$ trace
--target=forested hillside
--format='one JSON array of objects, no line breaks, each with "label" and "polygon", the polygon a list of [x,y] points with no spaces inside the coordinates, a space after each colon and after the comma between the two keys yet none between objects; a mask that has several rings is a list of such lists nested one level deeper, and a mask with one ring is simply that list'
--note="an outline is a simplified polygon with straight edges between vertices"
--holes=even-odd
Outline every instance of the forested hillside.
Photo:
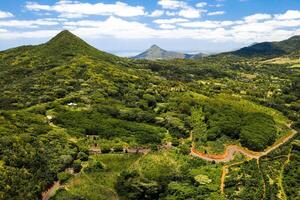
[{"label": "forested hillside", "polygon": [[[234,144],[245,148],[249,151],[262,152],[291,133],[290,123],[294,129],[300,129],[300,71],[299,48],[295,45],[291,47],[290,42],[283,42],[275,45],[279,50],[272,54],[272,58],[256,56],[257,52],[250,55],[244,50],[239,51],[252,57],[216,55],[193,60],[180,59],[151,61],[122,58],[97,50],[68,31],[63,31],[47,43],[36,46],[24,46],[0,52],[0,164],[0,199],[40,199],[55,181],[59,181],[60,187],[51,198],[56,200],[69,199],[189,199],[273,199],[269,196],[283,195],[288,199],[295,199],[299,197],[299,179],[288,169],[293,169],[296,174],[300,166],[297,157],[299,142],[294,138],[269,155],[252,160],[238,153],[229,164],[241,163],[228,168],[228,172],[224,182],[223,171],[225,164],[213,161],[209,162],[189,155],[192,147],[204,154],[222,154],[228,145]],[[258,184],[268,184],[264,189],[257,189]],[[270,183],[276,179],[279,183],[277,188]],[[277,155],[283,157],[281,161],[277,161]],[[274,171],[267,166],[274,166]],[[259,169],[260,175],[256,176]]]}]

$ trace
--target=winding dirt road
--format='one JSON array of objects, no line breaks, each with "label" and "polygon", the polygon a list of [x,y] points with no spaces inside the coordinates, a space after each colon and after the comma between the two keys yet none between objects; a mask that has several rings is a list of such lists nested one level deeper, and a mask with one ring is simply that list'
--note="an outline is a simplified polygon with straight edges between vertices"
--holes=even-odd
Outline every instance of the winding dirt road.
[{"label": "winding dirt road", "polygon": [[[223,162],[228,162],[234,159],[234,155],[237,153],[240,153],[244,155],[248,158],[255,159],[259,159],[259,158],[268,154],[288,141],[292,138],[297,134],[297,130],[292,129],[290,133],[285,136],[281,138],[271,146],[262,152],[257,152],[249,150],[246,148],[236,145],[228,145],[226,148],[225,152],[222,154],[207,154],[197,151],[193,146],[191,149],[191,155],[195,156],[208,161]],[[291,126],[289,123],[288,127],[290,128]]]},{"label": "winding dirt road", "polygon": [[[252,159],[257,159],[259,165],[259,158],[268,154],[272,151],[279,147],[287,142],[297,134],[297,131],[293,129],[292,128],[290,133],[281,138],[272,145],[266,149],[262,152],[257,152],[249,150],[246,148],[236,145],[228,145],[226,148],[225,152],[222,154],[207,154],[197,151],[192,145],[191,151],[191,155],[195,156],[208,161],[223,162],[228,162],[234,159],[234,157],[236,153],[240,153],[246,156],[247,160]],[[228,165],[224,165],[222,168],[222,172],[220,184],[220,190],[221,194],[224,194],[225,179],[228,172],[229,167],[240,164],[245,161],[234,163]],[[291,124],[286,125],[290,128],[291,128]]]}]

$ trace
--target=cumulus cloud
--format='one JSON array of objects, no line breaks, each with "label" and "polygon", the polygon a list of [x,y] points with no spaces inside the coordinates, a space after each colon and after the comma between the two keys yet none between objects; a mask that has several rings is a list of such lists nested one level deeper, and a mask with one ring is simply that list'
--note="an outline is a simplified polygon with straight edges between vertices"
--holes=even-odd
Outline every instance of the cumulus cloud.
[{"label": "cumulus cloud", "polygon": [[254,22],[262,20],[267,20],[272,18],[272,15],[268,14],[264,14],[258,13],[257,14],[251,15],[244,18],[246,20],[244,21],[250,22]]},{"label": "cumulus cloud", "polygon": [[107,19],[103,21],[97,20],[91,20],[69,21],[62,23],[68,27],[73,27],[73,31],[81,36],[82,34],[94,37],[103,37],[108,36],[118,38],[146,38],[153,37],[155,30],[147,26],[147,24],[142,23],[133,21],[129,21],[112,16]]},{"label": "cumulus cloud", "polygon": [[[87,13],[86,8],[82,6],[82,12],[67,11],[71,9],[59,7],[62,5],[69,5],[74,6],[82,3],[71,1],[61,1],[53,5],[42,5],[34,3],[27,4],[33,6],[31,10],[38,11],[43,10],[49,12],[54,11],[60,14],[73,15],[79,14],[85,16],[90,15],[109,15],[106,17],[97,18],[75,19],[47,18],[35,20],[0,20],[0,38],[37,38],[54,36],[58,31],[58,29],[68,29],[82,37],[89,38],[113,38],[133,39],[146,38],[144,39],[155,38],[181,39],[185,38],[199,40],[220,41],[224,41],[248,43],[275,40],[281,40],[300,33],[300,16],[298,16],[298,11],[292,10],[272,15],[265,13],[258,13],[236,20],[201,20],[200,16],[206,11],[189,6],[186,2],[170,0],[162,0],[158,2],[164,2],[164,8],[147,13],[142,8],[143,16],[158,17],[164,15],[168,15],[163,18],[158,18],[150,22],[144,22],[139,18],[125,18],[123,12],[116,10],[114,6],[118,4],[122,6],[131,7],[131,6],[123,3],[109,4],[104,5],[113,5],[111,10],[106,12],[102,10],[100,14],[99,9],[92,10]],[[186,10],[191,8],[197,10],[197,13],[189,12],[182,12],[182,10]],[[36,30],[26,30],[26,28],[36,28]],[[97,4],[86,4],[89,6],[94,6]]]},{"label": "cumulus cloud", "polygon": [[10,31],[0,32],[0,39],[12,39],[27,38],[31,38],[29,39],[36,38],[47,38],[52,37],[60,32],[60,30],[37,30],[33,31],[24,31],[20,32],[14,31]]},{"label": "cumulus cloud", "polygon": [[41,26],[49,26],[60,25],[59,20],[49,19],[39,19],[35,20],[10,20],[0,21],[0,27],[5,27],[22,28],[38,28]]},{"label": "cumulus cloud", "polygon": [[298,10],[289,10],[283,14],[280,14],[276,15],[276,18],[280,20],[295,19],[300,19],[300,11]]},{"label": "cumulus cloud", "polygon": [[149,16],[152,17],[159,17],[163,15],[164,15],[164,11],[162,10],[156,10],[152,12]]},{"label": "cumulus cloud", "polygon": [[203,10],[195,9],[191,7],[186,7],[188,8],[185,8],[179,11],[178,15],[182,17],[189,18],[197,18],[201,17],[201,14],[206,11]]},{"label": "cumulus cloud", "polygon": [[67,1],[63,0],[58,2],[53,5],[46,5],[40,4],[36,2],[27,2],[25,6],[28,10],[35,11],[46,11],[51,12],[49,11],[60,13],[62,17],[76,18],[85,16],[94,15],[110,16],[113,15],[123,17],[127,17],[142,16],[146,14],[144,7],[140,6],[131,6],[125,3],[118,1],[113,4],[95,3],[97,4],[86,3],[82,3],[75,1]]},{"label": "cumulus cloud", "polygon": [[0,19],[3,18],[7,18],[15,16],[12,14],[13,13],[2,11],[0,11]]},{"label": "cumulus cloud", "polygon": [[162,29],[174,29],[177,27],[175,25],[169,24],[162,24],[158,26]]},{"label": "cumulus cloud", "polygon": [[196,6],[197,8],[194,7],[189,5],[185,2],[184,1],[170,0],[159,0],[158,3],[163,9],[172,10],[177,10],[172,12],[168,11],[167,12],[166,14],[169,16],[175,16],[177,15],[181,17],[190,18],[199,18],[203,12],[206,12],[206,10],[197,9],[204,6],[208,4],[204,2],[199,2]]},{"label": "cumulus cloud", "polygon": [[158,3],[161,7],[162,6],[163,9],[174,9],[183,8],[187,7],[187,3],[183,1],[171,0],[159,0]]},{"label": "cumulus cloud", "polygon": [[170,19],[158,19],[153,21],[154,23],[159,24],[174,24],[179,23],[186,22],[190,21],[188,19],[180,18],[172,18]]}]

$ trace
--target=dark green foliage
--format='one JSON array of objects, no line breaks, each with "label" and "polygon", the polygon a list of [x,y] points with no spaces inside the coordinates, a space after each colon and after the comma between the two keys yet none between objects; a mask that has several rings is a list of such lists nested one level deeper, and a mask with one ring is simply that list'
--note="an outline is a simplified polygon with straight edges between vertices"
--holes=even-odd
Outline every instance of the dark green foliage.
[{"label": "dark green foliage", "polygon": [[55,118],[54,122],[70,129],[70,132],[81,134],[92,135],[98,135],[102,138],[106,138],[108,139],[117,137],[120,138],[126,138],[133,137],[138,143],[143,144],[159,144],[164,134],[164,129],[154,126],[146,124],[127,121],[117,119],[108,117],[100,113],[96,112],[77,112],[70,111],[72,112],[65,112],[60,114]]},{"label": "dark green foliage", "polygon": [[181,144],[183,145],[178,146],[178,150],[180,154],[187,155],[191,154],[190,153],[190,147],[191,149],[190,145],[186,144]]},{"label": "dark green foliage", "polygon": [[0,191],[3,191],[2,199],[14,199],[18,198],[37,199],[43,190],[54,181],[57,173],[71,164],[72,160],[72,156],[67,154],[72,152],[76,153],[76,150],[71,150],[71,146],[67,142],[61,135],[53,135],[50,134],[46,136],[36,137],[22,135],[10,137],[2,137],[0,141],[0,147],[1,151],[0,160],[4,161],[4,166],[2,166],[0,173],[1,178]]},{"label": "dark green foliage", "polygon": [[232,138],[239,138],[240,129],[241,125],[241,115],[238,111],[233,109],[229,107],[223,107],[214,114],[210,116],[208,121],[210,128],[209,137],[215,139],[221,135],[219,134],[224,134]]},{"label": "dark green foliage", "polygon": [[300,168],[300,140],[295,140],[293,144],[292,142],[292,146],[290,158],[290,162],[289,162],[284,170],[284,188],[286,192],[287,197],[290,199],[295,199],[299,198],[300,184],[300,172],[299,174]]},{"label": "dark green foliage", "polygon": [[99,170],[102,170],[106,167],[99,161],[95,160],[91,160],[90,162],[89,160],[88,166],[83,170],[88,173]]},{"label": "dark green foliage", "polygon": [[76,160],[72,163],[71,167],[73,168],[74,172],[75,173],[79,173],[81,170],[82,169],[81,160]]},{"label": "dark green foliage", "polygon": [[144,182],[140,182],[138,178],[138,174],[135,172],[128,172],[124,171],[126,172],[122,172],[118,178],[116,186],[116,189],[119,195],[126,197],[123,199],[133,200],[140,199],[151,200],[158,199],[159,195],[160,192],[161,194],[161,187],[155,182],[148,181]]},{"label": "dark green foliage", "polygon": [[88,155],[87,154],[83,152],[79,152],[77,156],[77,160],[78,159],[82,161],[87,161],[88,159]]},{"label": "dark green foliage", "polygon": [[243,120],[245,120],[245,124],[241,129],[241,133],[240,137],[242,145],[246,146],[247,147],[252,150],[258,151],[262,151],[263,150],[269,145],[273,144],[275,140],[277,132],[275,127],[275,123],[271,117],[264,114],[258,113],[252,113],[254,114],[250,114]]},{"label": "dark green foliage", "polygon": [[60,172],[59,174],[58,172],[57,178],[58,176],[58,180],[62,183],[66,182],[72,175],[70,173],[66,172]]}]

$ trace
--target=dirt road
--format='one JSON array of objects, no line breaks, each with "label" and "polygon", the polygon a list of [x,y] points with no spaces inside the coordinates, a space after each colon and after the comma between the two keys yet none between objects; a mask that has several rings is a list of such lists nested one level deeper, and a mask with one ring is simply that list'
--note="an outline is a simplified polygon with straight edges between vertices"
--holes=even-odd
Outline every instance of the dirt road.
[{"label": "dirt road", "polygon": [[[260,157],[268,154],[288,141],[292,138],[297,134],[297,131],[292,129],[290,133],[285,136],[281,138],[271,146],[266,149],[266,150],[262,152],[258,152],[252,151],[240,146],[236,145],[228,145],[225,150],[226,151],[222,154],[207,154],[197,151],[193,146],[191,149],[191,155],[195,156],[208,161],[223,162],[228,162],[234,159],[234,155],[237,153],[240,153],[246,156],[247,158],[256,159],[260,158]],[[291,127],[290,123],[287,127]]]}]

